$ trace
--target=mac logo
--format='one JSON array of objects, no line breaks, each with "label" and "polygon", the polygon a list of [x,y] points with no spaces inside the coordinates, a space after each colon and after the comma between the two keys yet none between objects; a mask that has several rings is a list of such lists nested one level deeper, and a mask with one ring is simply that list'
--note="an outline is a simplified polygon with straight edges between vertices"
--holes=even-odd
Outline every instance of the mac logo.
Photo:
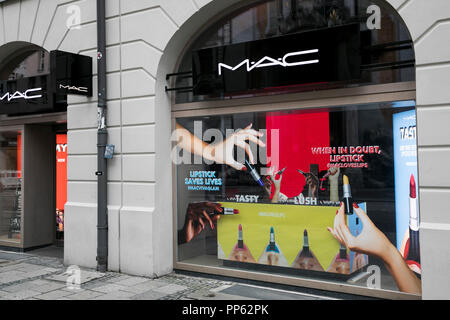
[{"label": "mac logo", "polygon": [[24,99],[26,100],[40,98],[43,96],[41,94],[37,95],[30,95],[30,93],[37,92],[42,90],[42,88],[32,88],[34,89],[29,89],[24,92],[16,91],[16,92],[12,94],[8,92],[2,95],[0,93],[0,101],[7,99],[8,102],[15,99]]},{"label": "mac logo", "polygon": [[67,86],[60,84],[59,87],[61,89],[66,89],[70,91],[76,91],[86,93],[88,92],[88,88],[86,87],[79,87],[67,85]]},{"label": "mac logo", "polygon": [[289,67],[299,66],[303,65],[319,63],[319,59],[293,61],[291,60],[308,54],[319,53],[319,49],[311,49],[313,50],[298,51],[285,54],[282,58],[275,59],[267,56],[264,57],[257,62],[252,62],[248,59],[243,60],[242,62],[237,65],[233,67],[223,63],[218,63],[218,71],[219,75],[222,75],[222,68],[234,71],[242,67],[242,66],[246,66],[247,72],[249,72],[256,68],[261,68],[274,66]]}]

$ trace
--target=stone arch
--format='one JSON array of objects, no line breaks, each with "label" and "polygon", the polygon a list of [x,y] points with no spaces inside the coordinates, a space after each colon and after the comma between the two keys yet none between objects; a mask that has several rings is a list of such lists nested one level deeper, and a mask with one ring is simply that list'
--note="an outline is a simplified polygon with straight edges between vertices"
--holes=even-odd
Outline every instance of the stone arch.
[{"label": "stone arch", "polygon": [[[16,41],[3,44],[0,48],[0,74],[6,73],[10,74],[9,73],[14,70],[8,70],[15,65],[19,63],[24,59],[32,52],[39,50],[45,49],[35,44],[27,42],[21,41]],[[7,70],[4,69],[7,68]]]},{"label": "stone arch", "polygon": [[[445,167],[450,160],[450,154],[446,148],[450,143],[446,120],[450,112],[450,91],[447,86],[450,81],[450,43],[446,40],[450,31],[450,2],[446,0],[436,0],[432,3],[419,0],[385,0],[399,15],[409,32],[414,45],[416,64],[416,92],[418,144],[419,194],[421,202],[421,235],[423,279],[427,279],[423,287],[423,298],[449,297],[444,288],[450,286],[450,279],[445,280],[445,285],[439,277],[438,259],[433,253],[441,251],[450,254],[449,248],[443,244],[436,248],[437,242],[444,243],[449,233],[449,221],[443,209],[436,213],[435,202],[439,199],[442,203],[438,208],[448,208],[450,204],[450,184],[442,182],[442,171],[437,168]],[[202,26],[222,12],[235,5],[239,1],[230,1],[225,5],[223,1],[215,0],[193,0],[199,10],[183,23],[169,41],[159,62],[156,89],[157,118],[167,125],[164,129],[160,126],[158,131],[165,138],[169,138],[171,99],[164,93],[165,75],[175,70],[178,56],[187,45],[192,37],[201,30]],[[160,157],[169,150],[160,150]],[[170,170],[166,167],[165,172],[170,174]],[[434,190],[437,185],[441,190]],[[434,290],[441,287],[441,292]],[[440,241],[434,241],[437,236]],[[435,124],[438,120],[440,125]]]}]

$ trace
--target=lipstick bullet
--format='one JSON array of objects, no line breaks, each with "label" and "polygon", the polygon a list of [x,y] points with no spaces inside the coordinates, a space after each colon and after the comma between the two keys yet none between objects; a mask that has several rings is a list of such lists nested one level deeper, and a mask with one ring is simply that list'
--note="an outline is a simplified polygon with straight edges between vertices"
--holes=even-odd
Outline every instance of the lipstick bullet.
[{"label": "lipstick bullet", "polygon": [[351,188],[350,186],[348,177],[345,175],[343,177],[343,191],[344,195],[343,199],[345,211],[346,216],[347,215],[352,215],[353,213],[353,201],[351,193]]},{"label": "lipstick bullet", "polygon": [[238,233],[238,248],[242,249],[244,248],[243,235],[243,231],[242,226],[243,225],[239,224]]},{"label": "lipstick bullet", "polygon": [[275,241],[274,230],[272,226],[270,232],[270,237],[269,250],[275,250]]}]

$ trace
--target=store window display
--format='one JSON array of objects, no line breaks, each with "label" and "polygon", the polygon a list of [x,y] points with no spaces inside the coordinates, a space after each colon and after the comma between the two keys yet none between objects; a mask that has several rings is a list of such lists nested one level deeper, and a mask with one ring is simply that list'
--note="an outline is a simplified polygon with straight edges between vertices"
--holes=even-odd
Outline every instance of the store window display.
[{"label": "store window display", "polygon": [[[324,275],[335,274],[334,281],[345,281],[362,272],[370,265],[377,265],[382,269],[387,288],[420,295],[420,256],[408,260],[408,249],[419,249],[407,226],[411,219],[419,219],[412,181],[417,176],[416,159],[414,153],[407,153],[399,141],[406,137],[399,128],[414,123],[405,123],[414,113],[414,102],[401,102],[342,106],[315,110],[295,110],[237,114],[177,119],[177,146],[173,155],[179,156],[177,161],[178,250],[179,261],[187,261],[204,256],[215,257],[218,265],[240,268],[244,262],[247,268],[263,265],[276,274],[292,274],[320,278]],[[415,167],[407,167],[405,175],[401,173],[405,155],[415,161]],[[223,128],[221,141],[204,137],[216,137],[214,128]],[[405,194],[398,186],[406,183],[410,187]],[[351,126],[347,125],[349,118],[355,120]],[[398,207],[399,202],[405,203],[406,208]],[[404,226],[404,230],[396,229],[400,224]],[[198,160],[195,155],[204,157]]]}]

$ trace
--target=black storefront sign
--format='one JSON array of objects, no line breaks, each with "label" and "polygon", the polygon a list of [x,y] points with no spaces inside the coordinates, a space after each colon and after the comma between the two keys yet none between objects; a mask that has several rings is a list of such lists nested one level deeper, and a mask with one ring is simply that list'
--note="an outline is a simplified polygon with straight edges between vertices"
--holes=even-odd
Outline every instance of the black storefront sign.
[{"label": "black storefront sign", "polygon": [[249,42],[235,44],[226,46],[203,49],[193,52],[193,79],[195,95],[219,95],[231,93],[244,93],[259,90],[300,85],[322,85],[337,82],[358,80],[360,76],[360,28],[358,23],[322,29]]},{"label": "black storefront sign", "polygon": [[40,113],[59,112],[67,110],[67,94],[74,94],[86,96],[92,96],[92,58],[88,57],[60,51],[52,51],[50,54],[50,74],[13,80],[8,80],[0,81],[0,114],[15,116]]},{"label": "black storefront sign", "polygon": [[0,114],[17,115],[23,114],[42,113],[49,112],[54,109],[53,98],[50,84],[51,80],[49,75],[19,79],[11,81],[0,81]]},{"label": "black storefront sign", "polygon": [[61,95],[73,94],[92,97],[92,58],[87,56],[80,55],[61,51],[53,51],[50,53],[51,65],[51,70],[52,80],[54,84],[56,94]]}]

